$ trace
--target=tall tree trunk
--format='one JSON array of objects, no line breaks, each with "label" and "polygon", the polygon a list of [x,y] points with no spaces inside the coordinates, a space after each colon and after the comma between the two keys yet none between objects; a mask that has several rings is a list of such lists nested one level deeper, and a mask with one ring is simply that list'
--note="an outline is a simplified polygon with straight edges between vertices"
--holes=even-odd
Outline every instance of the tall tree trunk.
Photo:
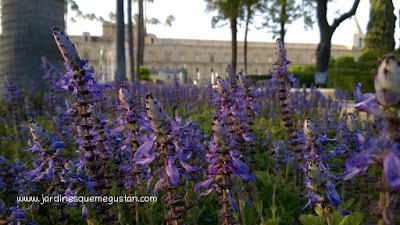
[{"label": "tall tree trunk", "polygon": [[316,52],[317,61],[316,62],[316,71],[321,72],[326,72],[328,69],[330,56],[331,48],[331,39],[332,35],[321,35],[321,39],[318,45]]},{"label": "tall tree trunk", "polygon": [[138,19],[138,32],[137,51],[137,57],[136,74],[139,81],[140,79],[140,67],[143,63],[143,58],[144,38],[144,34],[143,30],[144,28],[143,9],[143,0],[139,0],[138,3],[139,12]]},{"label": "tall tree trunk", "polygon": [[127,0],[127,7],[128,31],[128,44],[129,62],[130,68],[129,72],[130,74],[129,75],[131,82],[134,82],[135,78],[134,67],[134,63],[133,44],[134,46],[133,39],[133,33],[132,14],[132,0]]},{"label": "tall tree trunk", "polygon": [[328,0],[317,0],[317,20],[320,32],[320,42],[318,45],[316,52],[316,72],[326,72],[328,69],[330,55],[331,45],[331,39],[334,32],[341,22],[354,15],[356,11],[359,4],[360,0],[354,0],[352,8],[350,10],[334,20],[332,24],[333,25],[329,25],[327,19],[327,6]]},{"label": "tall tree trunk", "polygon": [[232,52],[232,56],[231,65],[235,72],[236,72],[237,60],[237,17],[232,17],[231,19],[230,17],[231,33],[231,38]]},{"label": "tall tree trunk", "polygon": [[248,29],[251,17],[252,17],[251,4],[247,5],[247,13],[245,29],[244,44],[244,71],[246,75],[248,75],[247,72],[247,44]]},{"label": "tall tree trunk", "polygon": [[117,0],[117,30],[116,57],[116,63],[117,65],[115,77],[118,77],[121,81],[125,81],[126,79],[126,72],[125,51],[125,42],[124,38],[125,34],[124,23],[124,10],[123,1],[125,0]]},{"label": "tall tree trunk", "polygon": [[287,6],[286,1],[283,1],[281,6],[280,25],[280,38],[283,44],[285,43],[285,25],[287,18],[286,20],[287,16],[286,7],[286,4]]}]

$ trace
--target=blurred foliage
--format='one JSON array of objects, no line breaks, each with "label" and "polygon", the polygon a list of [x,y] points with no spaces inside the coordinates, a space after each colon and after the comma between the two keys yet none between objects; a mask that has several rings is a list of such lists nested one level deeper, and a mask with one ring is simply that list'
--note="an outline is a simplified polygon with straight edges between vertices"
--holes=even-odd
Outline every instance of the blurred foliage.
[{"label": "blurred foliage", "polygon": [[370,8],[370,17],[367,27],[367,33],[365,37],[365,49],[375,51],[379,57],[383,55],[393,51],[395,46],[394,34],[396,17],[394,14],[394,8],[392,0],[370,0],[371,7]]}]

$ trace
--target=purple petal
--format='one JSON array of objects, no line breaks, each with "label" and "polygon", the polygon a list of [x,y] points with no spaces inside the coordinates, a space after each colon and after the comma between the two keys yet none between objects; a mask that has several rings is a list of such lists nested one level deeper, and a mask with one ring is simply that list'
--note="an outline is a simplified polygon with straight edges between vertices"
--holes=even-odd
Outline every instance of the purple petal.
[{"label": "purple petal", "polygon": [[135,160],[137,160],[141,158],[142,158],[143,155],[149,151],[153,146],[153,142],[154,144],[153,140],[150,140],[146,142],[141,145],[137,150],[135,154]]},{"label": "purple petal", "polygon": [[201,170],[196,167],[188,164],[182,161],[180,161],[182,166],[183,166],[186,171],[191,172],[196,172]]},{"label": "purple petal", "polygon": [[214,187],[210,188],[206,191],[202,193],[198,196],[199,198],[207,195],[211,193],[214,189]]},{"label": "purple petal", "polygon": [[232,152],[232,151],[230,152],[231,154],[233,166],[237,169],[238,172],[243,173],[247,173],[249,169],[247,164],[243,162],[236,158]]},{"label": "purple petal", "polygon": [[168,176],[170,180],[171,184],[171,185],[175,185],[178,184],[180,175],[178,169],[177,170],[176,166],[170,164],[166,166],[166,173]]},{"label": "purple petal", "polygon": [[[388,184],[393,188],[396,190],[400,188],[400,159],[397,155],[396,157],[395,151],[394,149],[390,149],[387,155],[384,160],[384,168],[387,179]],[[398,148],[400,144],[396,143]],[[398,151],[400,150],[400,148],[395,150]]]},{"label": "purple petal", "polygon": [[249,182],[257,179],[256,178],[253,174],[239,174],[238,176],[245,182]]},{"label": "purple petal", "polygon": [[157,155],[156,153],[153,153],[149,156],[151,157],[145,158],[136,162],[135,165],[139,165],[146,166],[150,164],[155,159]]},{"label": "purple petal", "polygon": [[120,133],[123,129],[124,131],[125,125],[126,124],[122,125],[121,126],[116,128],[110,131],[112,132],[110,132],[111,134]]},{"label": "purple petal", "polygon": [[209,178],[211,179],[208,179],[199,183],[198,182],[195,186],[195,189],[193,190],[197,191],[198,190],[207,188],[212,182],[214,178]]},{"label": "purple petal", "polygon": [[235,212],[236,214],[238,211],[238,207],[236,201],[233,197],[231,192],[229,192],[228,195],[229,204],[231,205]]},{"label": "purple petal", "polygon": [[158,192],[162,186],[165,180],[164,176],[163,178],[162,176],[157,182],[155,186],[153,194],[156,195],[158,194]]},{"label": "purple petal", "polygon": [[82,216],[83,218],[87,218],[88,214],[88,210],[85,205],[84,203],[82,206]]}]

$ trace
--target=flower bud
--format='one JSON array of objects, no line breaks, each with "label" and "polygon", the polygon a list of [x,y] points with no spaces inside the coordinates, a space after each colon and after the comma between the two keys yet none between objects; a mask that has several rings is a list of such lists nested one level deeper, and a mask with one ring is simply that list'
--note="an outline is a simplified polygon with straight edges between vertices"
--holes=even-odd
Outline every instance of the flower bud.
[{"label": "flower bud", "polygon": [[400,61],[396,61],[393,55],[389,54],[390,55],[385,55],[382,59],[379,64],[378,70],[375,74],[375,81],[374,81],[376,93],[376,97],[378,101],[381,105],[389,107],[394,106],[400,103]]},{"label": "flower bud", "polygon": [[357,127],[357,121],[355,115],[352,113],[350,113],[346,115],[346,121],[345,119],[346,128],[347,128],[349,132],[353,133]]},{"label": "flower bud", "polygon": [[235,82],[236,82],[236,76],[235,72],[231,66],[229,65],[228,65],[226,70],[227,74],[227,77],[230,81]]},{"label": "flower bud", "polygon": [[46,130],[38,123],[32,120],[30,122],[30,132],[34,140],[38,145],[43,146],[49,142],[50,140],[50,133]]},{"label": "flower bud", "polygon": [[313,122],[310,118],[308,118],[308,117],[304,119],[303,124],[303,131],[307,136],[313,133],[315,129],[315,126]]},{"label": "flower bud", "polygon": [[121,102],[121,103],[125,105],[128,101],[130,99],[130,95],[129,90],[125,87],[127,86],[121,85],[119,89],[118,95],[119,99]]},{"label": "flower bud", "polygon": [[146,93],[146,109],[147,115],[150,120],[151,127],[156,131],[163,132],[168,132],[170,129],[164,126],[171,122],[171,118],[169,117],[155,97],[154,98],[152,94],[148,93],[147,95]]},{"label": "flower bud", "polygon": [[224,141],[228,135],[228,130],[226,126],[218,117],[214,117],[213,122],[213,126],[212,128],[214,141]]},{"label": "flower bud", "polygon": [[60,51],[64,59],[67,63],[70,63],[78,59],[79,59],[78,53],[74,45],[65,34],[56,27],[53,27],[52,32],[53,30],[53,36]]},{"label": "flower bud", "polygon": [[239,82],[242,88],[244,89],[248,89],[250,85],[250,82],[249,81],[243,73],[239,73]]},{"label": "flower bud", "polygon": [[218,91],[221,95],[225,93],[223,92],[228,93],[229,87],[228,89],[228,85],[221,77],[217,77],[217,89]]}]

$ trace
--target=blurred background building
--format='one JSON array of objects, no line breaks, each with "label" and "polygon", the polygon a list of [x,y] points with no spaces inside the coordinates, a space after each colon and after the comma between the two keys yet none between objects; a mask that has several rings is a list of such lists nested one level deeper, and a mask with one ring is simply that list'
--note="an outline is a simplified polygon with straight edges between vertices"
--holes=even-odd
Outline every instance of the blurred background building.
[{"label": "blurred background building", "polygon": [[[217,76],[226,77],[225,70],[227,66],[231,61],[231,41],[180,39],[157,38],[154,34],[146,34],[145,43],[144,65],[151,71],[153,76],[166,82],[172,82],[174,76],[170,74],[173,71],[178,71],[176,75],[180,78],[179,73],[181,70],[185,77],[182,81],[191,81],[197,84],[207,84],[210,80],[214,80]],[[107,82],[114,79],[112,71],[114,71],[115,64],[115,24],[103,22],[103,36],[92,36],[86,32],[78,36],[70,36],[70,40],[74,43],[81,57],[90,60],[90,65],[94,66],[96,73],[103,73],[103,81]],[[248,75],[262,75],[269,74],[272,66],[276,59],[275,54],[275,43],[261,42],[248,42]],[[298,65],[302,66],[315,64],[316,60],[315,51],[318,44],[285,43],[288,59],[293,63],[290,65]],[[354,19],[353,46],[337,45],[332,45],[331,52],[331,57],[336,58],[348,54],[353,56],[356,60],[361,54],[361,50],[364,45],[363,42],[364,35],[361,30],[356,19]],[[243,48],[244,42],[238,41],[238,57],[237,72],[244,72],[244,58]],[[128,58],[128,45],[126,42],[126,58]],[[130,65],[127,64],[127,73]],[[135,36],[134,41],[138,39]]]}]

